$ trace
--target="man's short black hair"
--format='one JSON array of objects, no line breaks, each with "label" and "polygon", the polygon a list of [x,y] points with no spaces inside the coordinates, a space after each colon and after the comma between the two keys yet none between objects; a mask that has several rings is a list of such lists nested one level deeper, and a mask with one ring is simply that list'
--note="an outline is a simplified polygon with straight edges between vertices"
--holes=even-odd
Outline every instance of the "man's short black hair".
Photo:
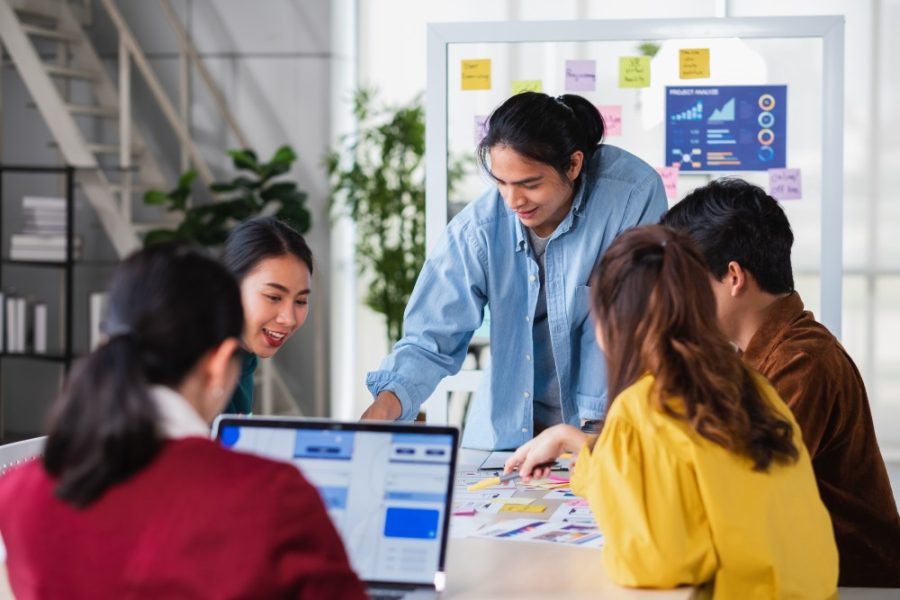
[{"label": "man's short black hair", "polygon": [[686,232],[700,247],[712,275],[719,281],[725,276],[729,262],[734,261],[753,276],[761,290],[771,294],[791,293],[794,289],[790,255],[793,242],[793,234],[786,216],[778,202],[759,187],[740,179],[731,178],[717,180],[696,189],[675,205],[662,217],[661,224]]}]

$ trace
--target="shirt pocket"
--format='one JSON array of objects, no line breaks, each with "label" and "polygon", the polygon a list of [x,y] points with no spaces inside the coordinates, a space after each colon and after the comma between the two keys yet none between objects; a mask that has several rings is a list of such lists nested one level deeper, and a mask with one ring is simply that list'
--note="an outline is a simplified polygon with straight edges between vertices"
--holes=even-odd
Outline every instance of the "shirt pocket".
[{"label": "shirt pocket", "polygon": [[573,330],[582,326],[590,313],[591,299],[591,288],[586,285],[580,285],[575,288],[571,309],[569,314],[570,320],[570,328]]}]

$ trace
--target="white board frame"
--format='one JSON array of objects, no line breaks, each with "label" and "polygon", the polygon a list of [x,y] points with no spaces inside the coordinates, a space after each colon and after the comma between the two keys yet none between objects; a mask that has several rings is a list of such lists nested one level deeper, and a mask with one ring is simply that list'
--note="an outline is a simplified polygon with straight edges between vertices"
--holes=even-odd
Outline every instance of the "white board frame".
[{"label": "white board frame", "polygon": [[[844,56],[844,16],[804,16],[800,17],[757,17],[735,18],[611,20],[487,22],[428,24],[427,36],[426,151],[426,249],[432,250],[447,222],[448,88],[448,45],[461,43],[578,42],[722,38],[819,38],[823,42],[822,65],[823,81],[822,148],[843,148]],[[843,217],[843,152],[822,152],[821,284],[821,320],[837,338],[841,337],[843,255],[842,235]]]}]

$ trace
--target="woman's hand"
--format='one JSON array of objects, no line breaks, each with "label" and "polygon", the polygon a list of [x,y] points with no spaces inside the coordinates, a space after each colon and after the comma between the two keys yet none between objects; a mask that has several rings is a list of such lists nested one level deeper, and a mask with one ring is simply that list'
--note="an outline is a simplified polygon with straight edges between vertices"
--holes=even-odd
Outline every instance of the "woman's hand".
[{"label": "woman's hand", "polygon": [[534,478],[543,478],[549,476],[552,464],[563,452],[577,452],[588,437],[577,428],[569,425],[559,424],[546,430],[535,438],[520,447],[507,461],[504,468],[506,474],[518,469],[523,481],[527,482]]}]

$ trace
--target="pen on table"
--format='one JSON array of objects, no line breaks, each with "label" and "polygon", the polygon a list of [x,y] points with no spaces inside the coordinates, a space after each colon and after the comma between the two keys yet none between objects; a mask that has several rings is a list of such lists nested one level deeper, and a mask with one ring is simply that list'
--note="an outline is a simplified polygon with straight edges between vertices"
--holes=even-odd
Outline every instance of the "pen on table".
[{"label": "pen on table", "polygon": [[495,477],[487,478],[475,484],[468,486],[467,491],[471,492],[480,490],[497,485],[501,483],[514,480],[522,477],[518,471],[515,471],[510,473]]}]

